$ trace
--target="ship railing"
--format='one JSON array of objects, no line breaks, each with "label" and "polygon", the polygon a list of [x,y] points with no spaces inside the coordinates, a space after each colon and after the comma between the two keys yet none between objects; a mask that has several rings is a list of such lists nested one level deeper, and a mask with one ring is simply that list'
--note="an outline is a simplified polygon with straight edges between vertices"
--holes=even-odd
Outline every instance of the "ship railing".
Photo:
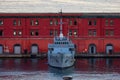
[{"label": "ship railing", "polygon": [[70,40],[68,38],[64,37],[61,38],[57,36],[54,38],[54,41],[58,40],[57,41]]},{"label": "ship railing", "polygon": [[69,48],[73,47],[74,49],[74,45],[72,44],[65,45],[63,44],[57,44],[59,45],[55,44],[50,44],[48,45],[49,49],[51,47],[71,47]]},{"label": "ship railing", "polygon": [[60,44],[58,45],[63,44],[69,45],[67,44],[74,44],[72,42],[64,41],[55,41],[54,44]]},{"label": "ship railing", "polygon": [[66,44],[68,45],[64,44],[49,44],[48,47],[74,47],[74,44]]}]

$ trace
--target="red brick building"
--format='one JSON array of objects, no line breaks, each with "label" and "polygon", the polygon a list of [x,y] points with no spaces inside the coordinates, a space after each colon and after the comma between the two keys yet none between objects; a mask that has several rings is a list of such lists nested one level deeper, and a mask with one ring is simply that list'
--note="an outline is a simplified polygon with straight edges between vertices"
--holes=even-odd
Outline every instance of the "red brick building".
[{"label": "red brick building", "polygon": [[[0,54],[8,53],[11,54],[25,54],[23,53],[38,54],[43,52],[47,52],[48,44],[53,42],[53,38],[55,35],[59,35],[60,23],[59,25],[60,20],[59,18],[60,14],[56,13],[0,13]],[[120,51],[120,13],[64,13],[62,14],[63,22],[63,34],[71,39],[76,46],[76,51],[79,53],[86,52],[95,54],[96,53],[107,53],[105,54],[114,53],[119,53]]]}]

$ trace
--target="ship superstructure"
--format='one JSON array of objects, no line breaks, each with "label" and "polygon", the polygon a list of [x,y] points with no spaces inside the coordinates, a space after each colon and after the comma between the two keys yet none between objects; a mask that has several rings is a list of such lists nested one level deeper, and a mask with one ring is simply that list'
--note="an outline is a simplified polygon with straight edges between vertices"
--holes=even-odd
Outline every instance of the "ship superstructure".
[{"label": "ship superstructure", "polygon": [[60,35],[59,36],[55,36],[54,39],[54,43],[52,44],[48,44],[48,63],[50,66],[62,68],[70,67],[70,66],[74,65],[74,61],[75,61],[74,57],[75,53],[75,46],[72,42],[68,37],[63,36],[62,29],[62,16],[60,19]]}]

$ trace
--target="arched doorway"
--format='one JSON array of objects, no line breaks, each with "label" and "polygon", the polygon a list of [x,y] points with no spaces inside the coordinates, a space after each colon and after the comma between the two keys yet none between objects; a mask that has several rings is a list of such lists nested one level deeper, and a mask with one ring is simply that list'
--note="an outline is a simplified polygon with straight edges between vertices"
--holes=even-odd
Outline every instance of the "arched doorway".
[{"label": "arched doorway", "polygon": [[37,44],[33,44],[31,47],[31,54],[38,54],[38,45]]},{"label": "arched doorway", "polygon": [[96,52],[96,45],[94,44],[90,44],[89,47],[88,53],[91,54],[95,54]]},{"label": "arched doorway", "polygon": [[21,48],[20,44],[15,44],[14,47],[14,54],[21,54]]},{"label": "arched doorway", "polygon": [[113,53],[113,45],[111,44],[107,44],[106,47],[106,54],[110,54]]},{"label": "arched doorway", "polygon": [[0,43],[0,54],[4,53],[3,52],[3,47]]}]

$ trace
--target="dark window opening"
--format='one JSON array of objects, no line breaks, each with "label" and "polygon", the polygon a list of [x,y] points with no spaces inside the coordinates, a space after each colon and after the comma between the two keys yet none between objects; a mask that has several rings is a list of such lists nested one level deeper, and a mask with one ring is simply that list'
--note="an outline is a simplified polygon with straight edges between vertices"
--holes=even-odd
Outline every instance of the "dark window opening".
[{"label": "dark window opening", "polygon": [[108,36],[109,34],[109,30],[106,30],[105,35]]},{"label": "dark window opening", "polygon": [[96,31],[93,31],[93,35],[96,36]]},{"label": "dark window opening", "polygon": [[114,24],[113,20],[110,20],[110,26],[113,26]]},{"label": "dark window opening", "polygon": [[3,21],[1,19],[0,21],[0,25],[3,25]]},{"label": "dark window opening", "polygon": [[106,20],[105,23],[106,26],[108,26],[108,20]]},{"label": "dark window opening", "polygon": [[92,25],[92,22],[91,19],[88,23],[88,25]]},{"label": "dark window opening", "polygon": [[96,36],[97,34],[96,30],[89,30],[88,33],[89,36]]},{"label": "dark window opening", "polygon": [[54,35],[53,34],[53,30],[50,30],[50,36]]},{"label": "dark window opening", "polygon": [[69,35],[72,36],[72,30],[69,30]]},{"label": "dark window opening", "polygon": [[3,36],[3,30],[0,30],[0,36]]},{"label": "dark window opening", "polygon": [[92,30],[89,30],[88,35],[91,36],[92,36]]},{"label": "dark window opening", "polygon": [[74,24],[75,25],[77,25],[77,21],[75,19]]},{"label": "dark window opening", "polygon": [[54,32],[54,36],[57,36],[58,35],[58,31],[56,29]]},{"label": "dark window opening", "polygon": [[35,34],[37,37],[39,34],[37,30]]},{"label": "dark window opening", "polygon": [[30,33],[31,36],[34,36],[34,32],[32,30]]},{"label": "dark window opening", "polygon": [[94,53],[94,47],[92,45],[91,49],[91,53]]},{"label": "dark window opening", "polygon": [[113,36],[114,34],[114,30],[106,30],[105,33],[106,36]]},{"label": "dark window opening", "polygon": [[18,25],[17,24],[16,20],[14,20],[13,23],[14,26]]},{"label": "dark window opening", "polygon": [[55,25],[58,25],[58,21],[56,19],[54,22]]},{"label": "dark window opening", "polygon": [[38,36],[39,34],[39,32],[35,30],[31,30],[30,35],[33,36]]},{"label": "dark window opening", "polygon": [[95,27],[97,23],[95,19],[94,21],[94,25]]}]

